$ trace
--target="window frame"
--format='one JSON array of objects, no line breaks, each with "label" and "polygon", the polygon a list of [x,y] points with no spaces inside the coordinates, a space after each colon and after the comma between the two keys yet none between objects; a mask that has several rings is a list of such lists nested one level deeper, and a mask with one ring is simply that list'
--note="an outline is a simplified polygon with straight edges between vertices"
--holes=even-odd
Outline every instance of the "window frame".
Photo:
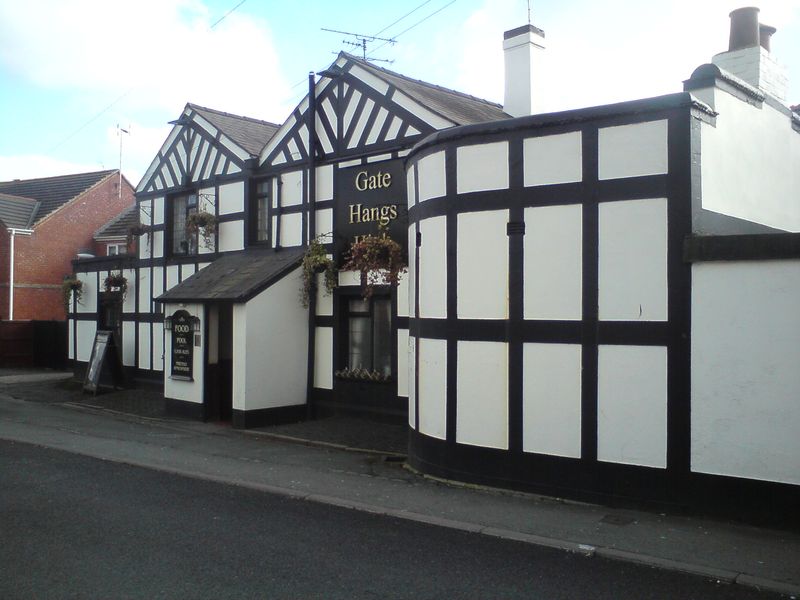
[{"label": "window frame", "polygon": [[[251,194],[249,205],[249,229],[248,234],[249,244],[254,245],[269,245],[271,242],[272,232],[271,230],[273,186],[273,177],[257,180],[252,183]],[[260,227],[262,214],[263,216],[263,228]]]},{"label": "window frame", "polygon": [[[195,190],[186,190],[169,196],[168,210],[165,215],[166,222],[165,224],[166,236],[164,252],[165,256],[173,256],[177,257],[188,256],[195,256],[199,254],[199,237],[197,233],[190,235],[185,230],[185,224],[190,214],[195,213],[199,210],[199,193]],[[180,241],[188,243],[186,251],[177,251],[175,247],[176,237],[176,213],[178,209],[177,202],[187,199],[184,208],[183,220],[184,228],[184,238]],[[191,202],[192,197],[195,200]]]},{"label": "window frame", "polygon": [[[368,299],[363,299],[359,293],[349,294],[340,294],[339,298],[340,308],[340,327],[339,364],[338,369],[353,369],[360,366],[371,372],[377,370],[382,358],[386,360],[388,370],[386,382],[394,381],[397,374],[393,349],[394,331],[394,314],[393,303],[391,294],[378,292]],[[364,318],[368,318],[369,327],[370,359],[370,365],[351,365],[351,319],[356,318]],[[386,304],[388,318],[385,324],[385,331],[386,339],[383,344],[385,352],[379,357],[379,346],[376,342],[377,329],[376,324],[376,302],[385,302]],[[353,310],[350,302],[354,300],[366,301],[369,305],[366,311]]]}]

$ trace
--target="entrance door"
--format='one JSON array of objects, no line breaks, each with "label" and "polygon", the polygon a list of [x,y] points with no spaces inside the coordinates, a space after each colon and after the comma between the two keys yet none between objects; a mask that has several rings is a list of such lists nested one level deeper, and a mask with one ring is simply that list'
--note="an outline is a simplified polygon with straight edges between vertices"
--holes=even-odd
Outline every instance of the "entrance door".
[{"label": "entrance door", "polygon": [[232,418],[232,359],[233,351],[232,304],[221,304],[207,307],[208,323],[208,359],[205,371],[205,402],[206,408],[205,412],[206,420],[229,422]]}]

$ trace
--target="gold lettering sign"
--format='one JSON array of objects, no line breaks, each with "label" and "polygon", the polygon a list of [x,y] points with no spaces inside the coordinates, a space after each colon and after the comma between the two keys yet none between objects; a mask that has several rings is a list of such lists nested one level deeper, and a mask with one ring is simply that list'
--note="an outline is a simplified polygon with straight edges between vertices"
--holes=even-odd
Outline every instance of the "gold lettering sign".
[{"label": "gold lettering sign", "polygon": [[363,191],[387,188],[391,186],[391,174],[380,171],[375,174],[371,175],[366,171],[360,171],[355,178],[355,186],[358,191]]},{"label": "gold lettering sign", "polygon": [[381,226],[386,226],[398,216],[398,209],[396,204],[380,206],[367,207],[360,204],[349,204],[349,223],[354,224],[376,222]]}]

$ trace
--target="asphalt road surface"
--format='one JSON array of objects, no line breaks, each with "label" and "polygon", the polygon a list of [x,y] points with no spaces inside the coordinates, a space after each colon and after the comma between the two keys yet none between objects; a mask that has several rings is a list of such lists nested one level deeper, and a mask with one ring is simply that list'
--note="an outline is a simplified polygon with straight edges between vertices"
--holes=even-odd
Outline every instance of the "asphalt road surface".
[{"label": "asphalt road surface", "polygon": [[594,558],[262,493],[232,486],[176,476],[19,443],[0,441],[0,599],[240,598],[413,599],[497,598],[570,599],[698,599],[779,598],[741,586],[719,584],[702,578],[598,558]]}]

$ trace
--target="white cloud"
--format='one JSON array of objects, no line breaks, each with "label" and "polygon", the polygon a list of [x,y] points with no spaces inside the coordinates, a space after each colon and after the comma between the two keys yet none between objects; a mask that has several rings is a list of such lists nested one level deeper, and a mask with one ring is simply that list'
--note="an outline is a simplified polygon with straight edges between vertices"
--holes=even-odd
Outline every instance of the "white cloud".
[{"label": "white cloud", "polygon": [[265,20],[233,12],[212,30],[212,17],[207,7],[198,0],[139,0],[135,2],[110,2],[106,0],[41,0],[29,2],[0,2],[0,61],[12,71],[44,88],[74,90],[112,99],[131,89],[124,102],[132,108],[162,108],[178,114],[187,101],[259,118],[284,119],[286,108],[276,100],[288,86],[281,72],[269,25]]},{"label": "white cloud", "polygon": [[[646,3],[627,0],[608,0],[602,3],[586,1],[560,4],[555,8],[534,13],[533,24],[546,30],[546,70],[540,76],[545,110],[552,111],[629,100],[681,91],[683,82],[697,66],[711,61],[712,55],[727,50],[730,11],[741,6],[741,0],[676,0],[666,3]],[[502,103],[503,89],[502,31],[524,24],[525,3],[518,0],[487,0],[464,21],[460,31],[450,41],[458,50],[451,63],[458,68],[452,78],[457,89]],[[780,31],[796,25],[800,17],[800,0],[761,0],[761,21],[779,28],[773,48],[781,43]]]}]

